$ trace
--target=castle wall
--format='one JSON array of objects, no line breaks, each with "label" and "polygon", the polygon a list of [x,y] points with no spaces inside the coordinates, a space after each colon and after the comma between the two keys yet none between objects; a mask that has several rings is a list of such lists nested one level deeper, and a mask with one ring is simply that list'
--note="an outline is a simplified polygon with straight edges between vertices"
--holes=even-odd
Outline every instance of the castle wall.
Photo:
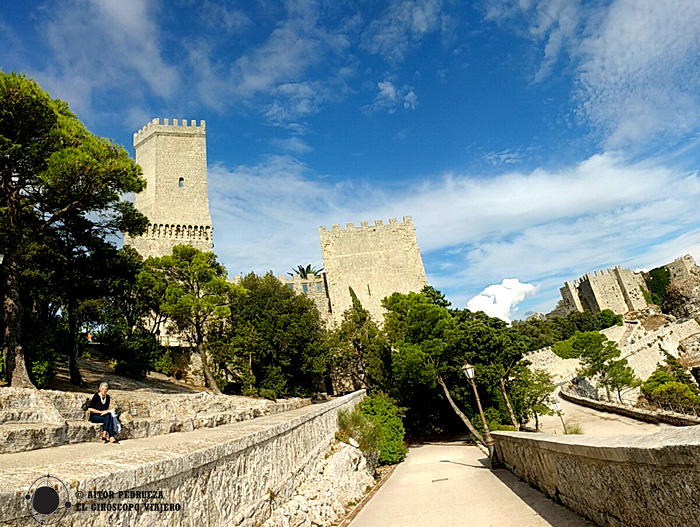
[{"label": "castle wall", "polygon": [[671,282],[682,278],[686,278],[691,276],[693,270],[697,269],[696,263],[691,255],[687,254],[664,266],[669,270]]},{"label": "castle wall", "polygon": [[583,312],[584,310],[581,304],[577,290],[573,283],[566,281],[564,287],[560,288],[560,293],[563,300],[562,313],[558,313],[559,316],[564,316],[570,312],[575,311]]},{"label": "castle wall", "polygon": [[634,273],[629,269],[623,269],[617,266],[612,270],[623,295],[628,311],[633,311],[645,309],[647,305],[642,292],[642,287],[646,287],[642,276]]},{"label": "castle wall", "polygon": [[598,311],[610,309],[617,314],[625,313],[629,310],[627,305],[621,288],[614,274],[607,270],[595,272],[590,281],[591,287],[594,292],[598,306]]},{"label": "castle wall", "polygon": [[125,243],[131,245],[144,257],[169,255],[175,245],[189,244],[202,251],[213,250],[212,227],[207,191],[205,122],[201,120],[198,126],[194,120],[189,125],[185,119],[179,124],[176,118],[171,125],[166,118],[162,125],[157,118],[134,134],[135,160],[142,168],[147,184],[145,191],[135,195],[134,206],[150,219],[147,234],[139,237],[125,236]]},{"label": "castle wall", "polygon": [[327,287],[326,273],[323,273],[319,276],[311,276],[304,279],[300,275],[296,274],[292,276],[279,275],[278,279],[296,293],[305,295],[313,301],[319,311],[324,322],[329,323],[331,320],[331,309],[330,300]]},{"label": "castle wall", "polygon": [[368,310],[376,322],[383,323],[384,310],[381,306],[381,300],[395,292],[405,293],[412,292],[420,292],[427,283],[411,217],[406,215],[401,223],[392,217],[386,225],[380,220],[376,220],[374,226],[362,221],[360,228],[349,222],[342,231],[336,223],[329,232],[324,226],[319,228],[323,259],[326,272],[333,321],[338,324],[342,319],[343,312],[352,306],[348,287],[352,287],[364,308]]}]

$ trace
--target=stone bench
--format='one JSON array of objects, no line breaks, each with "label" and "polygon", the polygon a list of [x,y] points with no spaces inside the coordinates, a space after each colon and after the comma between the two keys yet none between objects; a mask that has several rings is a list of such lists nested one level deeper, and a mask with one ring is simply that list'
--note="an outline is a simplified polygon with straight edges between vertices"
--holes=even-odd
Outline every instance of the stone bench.
[{"label": "stone bench", "polygon": [[[206,393],[167,395],[133,392],[122,392],[115,390],[113,394],[113,403],[122,410],[119,418],[122,428],[119,439],[134,439],[179,432],[187,432],[202,428],[211,428],[295,409],[310,404],[310,400],[298,398],[276,401],[253,399],[237,396],[214,396]],[[92,396],[84,393],[70,393],[42,390],[2,388],[0,392],[0,454],[32,450],[74,443],[99,441],[101,434],[101,424],[88,421],[87,407]]]}]

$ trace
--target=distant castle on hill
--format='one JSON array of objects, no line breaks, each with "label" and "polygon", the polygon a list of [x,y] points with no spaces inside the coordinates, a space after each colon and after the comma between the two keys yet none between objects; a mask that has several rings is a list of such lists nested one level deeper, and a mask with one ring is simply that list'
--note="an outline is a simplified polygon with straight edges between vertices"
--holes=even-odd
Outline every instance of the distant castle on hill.
[{"label": "distant castle on hill", "polygon": [[[596,313],[609,309],[617,314],[621,314],[646,308],[648,304],[644,296],[644,292],[649,292],[643,273],[617,267],[589,273],[571,282],[567,281],[560,290],[562,299],[556,309],[546,316],[564,316],[572,311]],[[687,254],[664,266],[669,272],[671,281],[691,276],[693,270],[698,269],[691,255]]]},{"label": "distant castle on hill", "polygon": [[[174,245],[189,244],[203,251],[213,251],[213,230],[207,193],[206,142],[205,122],[187,124],[186,120],[161,121],[157,117],[133,135],[136,162],[142,167],[147,184],[146,190],[135,196],[134,206],[150,219],[144,236],[125,236],[125,244],[131,245],[145,258],[171,254]],[[319,230],[325,272],[320,275],[302,278],[298,275],[277,277],[294,291],[306,295],[314,301],[324,319],[330,325],[339,323],[345,310],[351,306],[350,286],[377,323],[383,323],[381,299],[395,292],[419,292],[427,283],[411,217],[406,215],[401,223],[390,217],[388,225],[377,219],[372,226],[362,221],[360,227],[348,222],[343,230],[335,223],[329,231],[323,225]]]}]

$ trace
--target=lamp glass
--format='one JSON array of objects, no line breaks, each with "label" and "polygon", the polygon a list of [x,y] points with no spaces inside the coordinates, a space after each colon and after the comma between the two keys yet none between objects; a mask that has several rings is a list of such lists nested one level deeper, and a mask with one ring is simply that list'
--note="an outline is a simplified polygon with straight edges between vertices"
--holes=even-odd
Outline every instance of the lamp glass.
[{"label": "lamp glass", "polygon": [[467,363],[466,362],[462,368],[462,370],[469,379],[473,379],[475,374],[474,367],[471,365]]}]

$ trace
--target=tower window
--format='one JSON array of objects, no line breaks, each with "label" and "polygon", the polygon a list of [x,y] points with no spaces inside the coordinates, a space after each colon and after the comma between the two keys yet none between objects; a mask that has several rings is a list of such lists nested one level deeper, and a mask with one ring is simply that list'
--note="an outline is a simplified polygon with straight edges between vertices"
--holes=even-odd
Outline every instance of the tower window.
[{"label": "tower window", "polygon": [[308,286],[307,284],[303,284],[302,287],[302,289],[304,293],[308,293]]},{"label": "tower window", "polygon": [[185,178],[181,177],[179,179],[179,188],[184,188],[184,179]]}]

